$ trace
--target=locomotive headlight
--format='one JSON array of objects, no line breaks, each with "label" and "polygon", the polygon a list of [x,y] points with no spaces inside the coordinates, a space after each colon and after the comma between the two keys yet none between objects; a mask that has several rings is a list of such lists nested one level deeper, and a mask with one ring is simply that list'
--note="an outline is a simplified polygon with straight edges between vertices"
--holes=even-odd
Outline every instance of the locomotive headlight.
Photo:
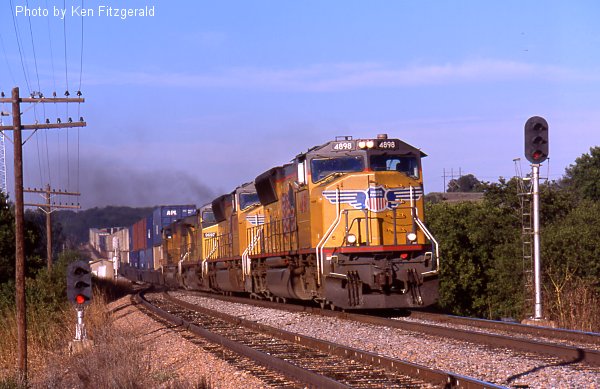
[{"label": "locomotive headlight", "polygon": [[356,236],[353,234],[348,234],[346,238],[348,244],[355,244],[357,240]]},{"label": "locomotive headlight", "polygon": [[361,149],[365,149],[367,146],[365,141],[359,141],[358,143],[358,147]]},{"label": "locomotive headlight", "polygon": [[373,140],[370,140],[366,141],[366,147],[369,148],[369,149],[374,147],[374,142]]},{"label": "locomotive headlight", "polygon": [[412,242],[416,241],[417,237],[417,235],[413,232],[411,232],[407,234],[407,239],[411,242]]}]

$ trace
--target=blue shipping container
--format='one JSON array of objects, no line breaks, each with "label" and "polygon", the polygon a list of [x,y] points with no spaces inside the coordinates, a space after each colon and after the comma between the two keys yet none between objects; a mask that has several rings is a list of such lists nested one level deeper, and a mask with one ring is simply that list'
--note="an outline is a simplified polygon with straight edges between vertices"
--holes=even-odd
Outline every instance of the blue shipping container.
[{"label": "blue shipping container", "polygon": [[153,251],[152,247],[150,248],[145,250],[145,256],[147,267],[145,268],[150,269],[154,269],[154,264]]},{"label": "blue shipping container", "polygon": [[142,269],[147,269],[147,266],[145,254],[146,253],[145,250],[139,250],[139,268]]},{"label": "blue shipping container", "polygon": [[176,221],[196,214],[196,205],[173,205],[169,206],[164,206],[156,207],[153,212],[153,229],[152,227],[153,239],[152,244],[149,244],[148,247],[162,245],[162,229]]},{"label": "blue shipping container", "polygon": [[133,226],[129,226],[128,228],[129,232],[128,236],[129,236],[129,242],[128,248],[129,246],[129,251],[132,252],[133,250]]},{"label": "blue shipping container", "polygon": [[137,268],[139,268],[139,252],[137,251],[130,251],[130,266]]},{"label": "blue shipping container", "polygon": [[146,249],[148,248],[152,248],[154,239],[153,226],[153,215],[147,217],[146,224],[146,243],[144,248]]}]

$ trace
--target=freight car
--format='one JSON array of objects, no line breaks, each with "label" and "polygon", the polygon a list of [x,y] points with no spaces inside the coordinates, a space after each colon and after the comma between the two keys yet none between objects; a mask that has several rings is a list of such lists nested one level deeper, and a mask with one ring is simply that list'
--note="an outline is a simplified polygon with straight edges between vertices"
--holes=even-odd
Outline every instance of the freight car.
[{"label": "freight car", "polygon": [[163,229],[163,252],[167,253],[160,266],[160,280],[168,285],[225,293],[246,293],[258,298],[285,301],[289,299],[315,301],[321,305],[349,309],[373,309],[429,306],[438,299],[438,275],[440,255],[437,242],[425,226],[423,219],[424,197],[421,159],[427,155],[418,149],[398,139],[389,139],[385,133],[371,139],[357,139],[341,137],[297,155],[291,163],[270,169],[231,192],[214,199],[212,203],[200,209],[196,216],[178,221]]}]

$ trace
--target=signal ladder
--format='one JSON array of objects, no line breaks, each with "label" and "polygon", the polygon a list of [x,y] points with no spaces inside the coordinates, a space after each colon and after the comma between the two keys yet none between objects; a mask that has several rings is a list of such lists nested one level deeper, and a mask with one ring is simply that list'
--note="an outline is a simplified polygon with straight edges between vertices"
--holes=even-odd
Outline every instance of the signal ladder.
[{"label": "signal ladder", "polygon": [[523,176],[519,158],[514,160],[517,180],[517,192],[521,208],[520,215],[521,213],[522,231],[521,235],[523,258],[522,265],[524,301],[524,312],[525,317],[531,317],[534,312],[534,271],[533,244],[533,223],[532,184],[531,175]]}]

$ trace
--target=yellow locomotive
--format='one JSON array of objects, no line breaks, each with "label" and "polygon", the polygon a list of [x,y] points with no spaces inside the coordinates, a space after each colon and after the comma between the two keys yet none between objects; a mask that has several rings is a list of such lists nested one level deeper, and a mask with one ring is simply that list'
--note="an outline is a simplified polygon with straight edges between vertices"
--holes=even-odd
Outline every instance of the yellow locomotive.
[{"label": "yellow locomotive", "polygon": [[437,243],[423,222],[424,195],[421,160],[426,154],[398,139],[390,139],[383,133],[372,139],[356,139],[341,137],[297,155],[291,163],[270,169],[232,192],[216,198],[212,203],[200,209],[195,219],[182,220],[163,230],[163,250],[168,255],[162,269],[165,284],[178,283],[188,288],[210,290],[225,293],[248,293],[258,298],[308,300],[345,309],[373,309],[428,306],[438,299],[439,252]]}]

